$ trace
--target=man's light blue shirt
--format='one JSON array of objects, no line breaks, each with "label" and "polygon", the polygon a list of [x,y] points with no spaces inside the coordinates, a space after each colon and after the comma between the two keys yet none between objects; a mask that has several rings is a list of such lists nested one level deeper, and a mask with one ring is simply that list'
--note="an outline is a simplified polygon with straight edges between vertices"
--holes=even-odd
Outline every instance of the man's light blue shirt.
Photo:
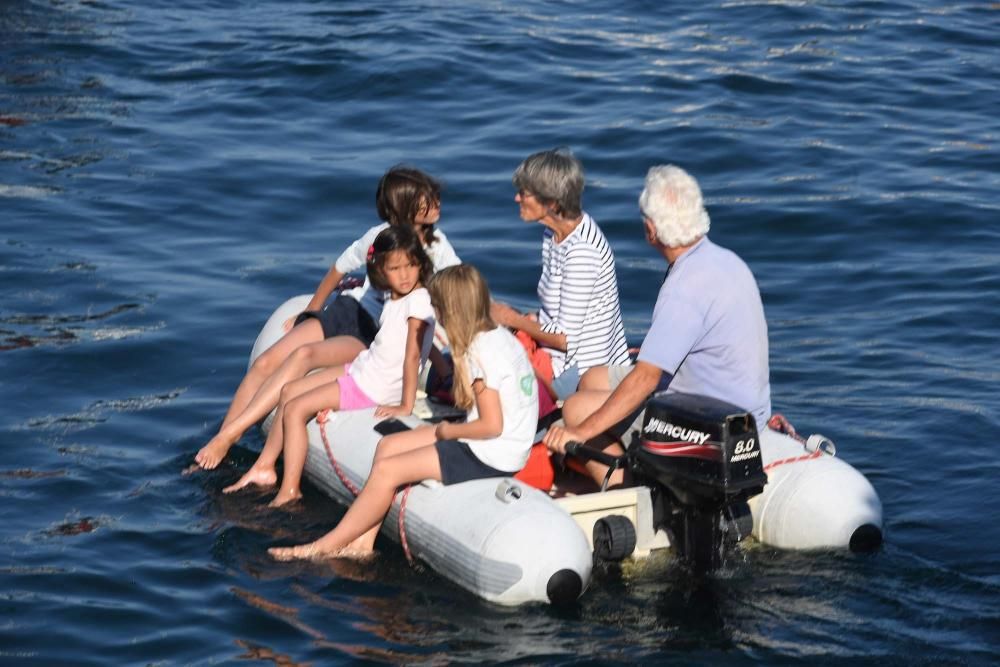
[{"label": "man's light blue shirt", "polygon": [[643,342],[638,359],[656,366],[672,375],[667,391],[705,395],[729,402],[753,413],[759,430],[764,428],[771,412],[769,377],[767,326],[758,286],[748,266],[734,252],[716,245],[705,236],[674,262],[659,292],[650,328]]}]

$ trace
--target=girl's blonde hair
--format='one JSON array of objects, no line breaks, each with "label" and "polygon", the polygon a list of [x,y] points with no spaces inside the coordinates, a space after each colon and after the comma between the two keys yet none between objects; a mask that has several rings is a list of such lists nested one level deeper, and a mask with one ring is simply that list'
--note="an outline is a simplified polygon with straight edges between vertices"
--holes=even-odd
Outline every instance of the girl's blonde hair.
[{"label": "girl's blonde hair", "polygon": [[477,334],[491,330],[497,326],[490,316],[490,294],[486,281],[477,269],[468,263],[446,268],[434,274],[428,286],[432,303],[437,313],[439,323],[446,330],[451,348],[454,371],[453,389],[455,405],[468,411],[473,405],[474,397],[469,374],[468,359],[469,348]]}]

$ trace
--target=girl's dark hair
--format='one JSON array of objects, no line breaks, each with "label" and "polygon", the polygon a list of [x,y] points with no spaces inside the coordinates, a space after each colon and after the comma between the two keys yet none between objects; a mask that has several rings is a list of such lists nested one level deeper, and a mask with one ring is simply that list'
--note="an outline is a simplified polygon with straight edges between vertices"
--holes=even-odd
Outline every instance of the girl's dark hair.
[{"label": "girl's dark hair", "polygon": [[[425,207],[440,201],[441,191],[440,183],[427,174],[411,166],[401,164],[391,167],[380,180],[376,194],[376,204],[379,218],[393,226],[414,226],[415,219]],[[435,240],[434,225],[421,225],[420,231],[424,245],[431,245]]]},{"label": "girl's dark hair", "polygon": [[419,280],[421,285],[426,285],[433,274],[433,264],[424,249],[413,227],[407,226],[390,226],[379,233],[368,251],[367,268],[367,274],[373,288],[384,291],[390,289],[384,274],[384,267],[390,253],[394,251],[403,251],[419,266]]}]

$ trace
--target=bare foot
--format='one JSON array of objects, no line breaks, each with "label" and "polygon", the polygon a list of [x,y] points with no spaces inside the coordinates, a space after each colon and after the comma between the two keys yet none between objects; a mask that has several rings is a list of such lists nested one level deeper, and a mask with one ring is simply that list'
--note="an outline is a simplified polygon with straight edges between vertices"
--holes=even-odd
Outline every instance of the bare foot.
[{"label": "bare foot", "polygon": [[229,494],[244,488],[250,485],[265,486],[267,487],[275,485],[277,481],[277,476],[274,468],[269,468],[271,469],[251,467],[237,482],[223,489],[223,494]]},{"label": "bare foot", "polygon": [[301,490],[297,489],[290,491],[284,491],[279,489],[279,492],[269,504],[270,507],[280,507],[290,503],[296,502],[302,498]]},{"label": "bare foot", "polygon": [[344,547],[343,551],[346,551],[361,555],[374,555],[374,545],[380,526],[376,527],[354,540]]},{"label": "bare foot", "polygon": [[332,551],[326,551],[319,547],[316,542],[290,547],[276,547],[268,549],[268,553],[275,559],[281,561],[306,560],[321,560],[332,557],[330,554],[336,553],[336,550]]},{"label": "bare foot", "polygon": [[221,435],[216,435],[196,454],[195,459],[196,463],[202,468],[208,470],[213,469],[218,466],[229,450],[234,442],[222,439]]},{"label": "bare foot", "polygon": [[353,548],[350,544],[334,554],[332,558],[347,559],[359,562],[367,562],[375,559],[376,553],[373,549],[367,549]]},{"label": "bare foot", "polygon": [[366,561],[372,559],[375,555],[373,551],[361,551],[352,549],[348,547],[330,550],[324,548],[316,542],[290,547],[276,547],[268,549],[268,553],[275,559],[281,561],[305,560],[318,561],[333,559],[348,559],[358,561]]}]

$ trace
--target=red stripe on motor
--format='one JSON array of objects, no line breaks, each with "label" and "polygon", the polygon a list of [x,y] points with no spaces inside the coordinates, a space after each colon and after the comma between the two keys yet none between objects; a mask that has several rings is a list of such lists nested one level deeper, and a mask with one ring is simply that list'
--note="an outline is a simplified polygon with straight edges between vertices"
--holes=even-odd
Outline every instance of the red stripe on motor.
[{"label": "red stripe on motor", "polygon": [[699,445],[687,442],[655,442],[642,440],[642,447],[652,454],[659,456],[682,457],[689,457],[715,461],[722,460],[722,448],[715,444],[707,445]]}]

